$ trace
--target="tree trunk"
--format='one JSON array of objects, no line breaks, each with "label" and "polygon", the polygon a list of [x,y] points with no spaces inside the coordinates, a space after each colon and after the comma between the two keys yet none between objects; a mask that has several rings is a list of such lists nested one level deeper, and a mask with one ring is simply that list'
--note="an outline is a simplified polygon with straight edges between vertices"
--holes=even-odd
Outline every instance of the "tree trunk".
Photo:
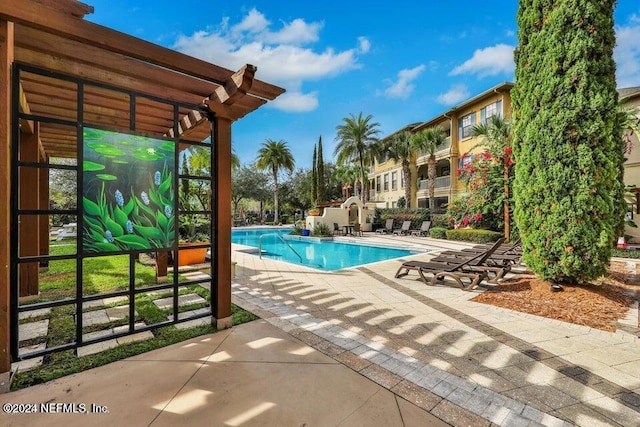
[{"label": "tree trunk", "polygon": [[405,184],[405,191],[406,207],[411,209],[411,172],[409,162],[403,160],[402,164],[402,168],[404,176]]},{"label": "tree trunk", "polygon": [[435,188],[436,168],[436,164],[435,157],[433,154],[429,157],[428,164],[428,169],[429,191],[429,213],[432,220],[435,209]]},{"label": "tree trunk", "polygon": [[510,243],[510,219],[509,196],[509,168],[505,163],[504,168],[504,198],[505,196],[504,203],[504,229],[505,241]]},{"label": "tree trunk", "polygon": [[274,174],[273,172],[274,178],[274,225],[277,225],[279,221],[279,213],[278,192],[278,184],[277,175],[277,171],[274,167]]}]

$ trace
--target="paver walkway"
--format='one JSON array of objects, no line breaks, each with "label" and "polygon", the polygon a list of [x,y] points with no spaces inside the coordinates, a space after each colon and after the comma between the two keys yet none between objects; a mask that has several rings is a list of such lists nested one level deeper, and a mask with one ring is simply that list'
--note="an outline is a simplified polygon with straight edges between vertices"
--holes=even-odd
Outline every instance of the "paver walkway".
[{"label": "paver walkway", "polygon": [[[234,251],[234,260],[238,262],[237,278],[233,287],[234,302],[256,314],[452,425],[523,425],[640,426],[640,345],[637,326],[611,333],[469,301],[475,294],[444,286],[429,287],[409,276],[395,280],[394,274],[400,264],[398,260],[337,272],[327,273],[250,255],[241,251]],[[430,239],[405,238],[405,244],[419,244]]]}]

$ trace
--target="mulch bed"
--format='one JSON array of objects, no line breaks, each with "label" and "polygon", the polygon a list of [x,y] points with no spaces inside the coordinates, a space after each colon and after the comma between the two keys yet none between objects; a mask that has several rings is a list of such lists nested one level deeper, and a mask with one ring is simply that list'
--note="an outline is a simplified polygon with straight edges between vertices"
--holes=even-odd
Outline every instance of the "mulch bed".
[{"label": "mulch bed", "polygon": [[587,285],[563,285],[564,290],[560,292],[552,292],[550,283],[531,275],[511,279],[503,282],[494,289],[485,292],[475,297],[473,301],[499,306],[513,310],[551,318],[608,331],[615,331],[617,321],[626,316],[634,301],[640,297],[640,276],[637,269],[632,271],[626,263],[612,262],[607,275]]}]

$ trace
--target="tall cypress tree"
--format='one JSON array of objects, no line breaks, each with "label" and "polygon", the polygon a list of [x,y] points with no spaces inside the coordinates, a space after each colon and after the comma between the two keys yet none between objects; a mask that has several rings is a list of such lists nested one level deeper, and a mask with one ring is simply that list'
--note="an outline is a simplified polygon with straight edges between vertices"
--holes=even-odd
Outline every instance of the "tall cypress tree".
[{"label": "tall cypress tree", "polygon": [[314,146],[313,158],[312,163],[312,190],[311,199],[314,206],[318,204],[317,177],[317,156],[316,147]]},{"label": "tall cypress tree", "polygon": [[323,156],[322,141],[321,135],[319,138],[317,154],[317,166],[316,170],[317,176],[317,185],[318,201],[325,201],[326,196],[325,183],[325,177]]},{"label": "tall cypress tree", "polygon": [[615,228],[619,222],[617,205],[620,189],[620,141],[616,116],[617,96],[615,79],[613,13],[615,0],[520,0],[517,18],[519,30],[519,47],[516,53],[516,83],[512,92],[514,127],[514,153],[516,157],[516,174],[514,186],[515,217],[522,239],[525,264],[544,279],[558,282],[583,283],[603,274],[610,260]]}]

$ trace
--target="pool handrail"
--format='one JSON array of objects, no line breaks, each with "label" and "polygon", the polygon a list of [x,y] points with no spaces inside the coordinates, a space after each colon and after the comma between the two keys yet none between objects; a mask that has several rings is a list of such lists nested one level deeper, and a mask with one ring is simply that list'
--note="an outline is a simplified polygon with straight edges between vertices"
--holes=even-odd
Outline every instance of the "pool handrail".
[{"label": "pool handrail", "polygon": [[261,234],[258,239],[259,241],[259,257],[261,260],[262,256],[262,238],[266,236],[275,236],[278,238],[290,248],[298,257],[301,263],[303,263],[302,257],[300,255],[280,234],[276,233],[264,233],[266,234]]}]

